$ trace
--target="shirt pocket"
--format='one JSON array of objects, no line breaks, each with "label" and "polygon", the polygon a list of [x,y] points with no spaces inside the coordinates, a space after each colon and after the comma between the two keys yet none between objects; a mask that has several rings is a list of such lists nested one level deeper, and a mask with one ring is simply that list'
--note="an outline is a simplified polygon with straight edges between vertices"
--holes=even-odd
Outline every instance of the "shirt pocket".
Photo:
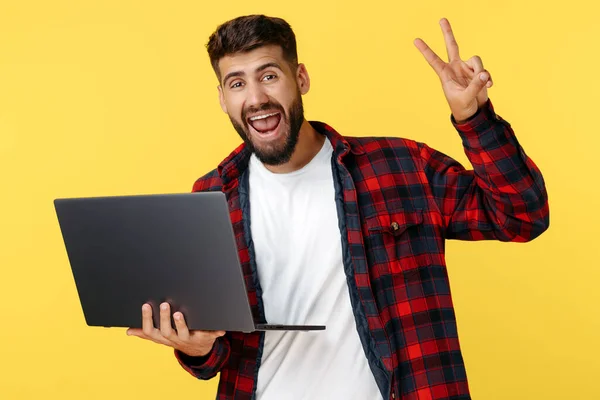
[{"label": "shirt pocket", "polygon": [[418,209],[414,210],[394,209],[387,212],[380,212],[366,219],[367,234],[366,240],[369,250],[371,261],[378,270],[389,268],[392,273],[406,272],[432,264],[432,258],[425,227],[423,210]]}]

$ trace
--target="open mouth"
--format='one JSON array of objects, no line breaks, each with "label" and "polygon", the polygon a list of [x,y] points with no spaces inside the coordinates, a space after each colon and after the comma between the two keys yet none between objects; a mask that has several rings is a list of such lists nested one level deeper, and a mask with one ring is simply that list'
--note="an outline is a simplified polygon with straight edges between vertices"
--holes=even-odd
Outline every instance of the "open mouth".
[{"label": "open mouth", "polygon": [[275,133],[280,124],[281,120],[281,112],[270,112],[262,114],[253,116],[247,119],[249,126],[261,136],[268,136]]}]

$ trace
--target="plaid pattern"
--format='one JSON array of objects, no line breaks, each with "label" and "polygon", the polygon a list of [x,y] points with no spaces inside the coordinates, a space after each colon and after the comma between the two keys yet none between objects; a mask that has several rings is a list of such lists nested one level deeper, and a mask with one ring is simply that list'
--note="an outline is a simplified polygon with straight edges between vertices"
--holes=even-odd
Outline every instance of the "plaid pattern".
[{"label": "plaid pattern", "polygon": [[[451,158],[421,143],[406,139],[385,137],[371,138],[343,137],[325,123],[310,122],[316,129],[328,137],[334,147],[333,166],[345,272],[350,279],[350,295],[358,331],[370,366],[384,399],[425,400],[449,400],[470,399],[465,368],[461,354],[444,255],[445,239],[476,240],[493,239],[503,241],[524,242],[534,239],[548,228],[549,212],[545,185],[540,171],[520,146],[509,123],[495,113],[490,100],[468,121],[459,126],[451,116],[451,122],[461,137],[473,170],[467,170]],[[181,365],[198,379],[209,379],[221,372],[217,399],[245,400],[254,398],[264,336],[262,332],[248,334],[230,332],[217,340],[212,352],[204,358],[194,358],[175,352]],[[247,166],[250,154],[242,143],[218,168],[195,182],[193,191],[222,191],[226,193],[252,310],[257,321],[265,322],[248,221]]]}]

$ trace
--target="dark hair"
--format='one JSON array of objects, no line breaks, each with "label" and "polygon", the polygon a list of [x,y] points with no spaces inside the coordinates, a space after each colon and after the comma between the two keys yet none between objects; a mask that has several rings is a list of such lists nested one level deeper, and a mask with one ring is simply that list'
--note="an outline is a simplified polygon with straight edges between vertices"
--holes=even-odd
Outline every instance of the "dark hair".
[{"label": "dark hair", "polygon": [[210,37],[206,45],[212,66],[220,80],[218,65],[221,58],[238,53],[247,52],[266,45],[279,45],[282,49],[284,58],[291,66],[296,66],[298,61],[295,35],[290,25],[284,19],[273,17],[268,17],[264,15],[250,15],[239,17],[221,24]]}]

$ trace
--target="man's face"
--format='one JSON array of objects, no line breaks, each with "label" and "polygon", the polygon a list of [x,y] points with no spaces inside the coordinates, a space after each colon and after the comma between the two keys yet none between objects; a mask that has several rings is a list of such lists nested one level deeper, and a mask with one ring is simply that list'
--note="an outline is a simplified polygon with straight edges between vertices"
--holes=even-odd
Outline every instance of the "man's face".
[{"label": "man's face", "polygon": [[264,46],[246,53],[240,53],[222,58],[219,62],[221,80],[219,89],[221,106],[228,115],[235,129],[248,146],[264,164],[279,165],[288,162],[297,144],[300,129],[304,120],[302,100],[301,96],[308,91],[309,83],[308,74],[302,64],[295,71],[283,57],[282,50],[279,46]]}]

